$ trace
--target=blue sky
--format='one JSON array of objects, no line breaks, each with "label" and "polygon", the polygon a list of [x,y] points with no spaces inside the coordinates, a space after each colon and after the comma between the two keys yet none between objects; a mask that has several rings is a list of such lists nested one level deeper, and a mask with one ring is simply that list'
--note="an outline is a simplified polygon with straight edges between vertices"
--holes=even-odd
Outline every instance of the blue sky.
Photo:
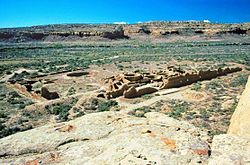
[{"label": "blue sky", "polygon": [[167,20],[165,21],[184,20],[209,20],[213,22],[235,23],[240,22],[250,22],[250,0],[0,0],[0,27],[16,27],[48,24],[69,23],[108,23],[124,21],[126,22],[133,23],[140,21]]}]

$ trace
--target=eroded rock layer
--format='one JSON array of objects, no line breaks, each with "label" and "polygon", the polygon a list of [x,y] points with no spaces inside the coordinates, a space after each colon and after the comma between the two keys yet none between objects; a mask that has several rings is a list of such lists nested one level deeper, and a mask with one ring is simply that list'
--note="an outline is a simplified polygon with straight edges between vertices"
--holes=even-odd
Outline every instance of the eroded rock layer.
[{"label": "eroded rock layer", "polygon": [[124,39],[135,38],[139,36],[157,37],[182,36],[200,36],[209,37],[213,36],[220,37],[223,35],[250,35],[250,27],[249,23],[235,24],[225,24],[207,23],[195,21],[191,21],[189,22],[152,22],[136,24],[121,25],[107,24],[72,24],[56,25],[38,26],[19,28],[10,28],[0,29],[0,41],[7,42],[18,42],[41,41],[73,41],[80,40],[84,38],[97,38],[95,37],[110,39]]}]

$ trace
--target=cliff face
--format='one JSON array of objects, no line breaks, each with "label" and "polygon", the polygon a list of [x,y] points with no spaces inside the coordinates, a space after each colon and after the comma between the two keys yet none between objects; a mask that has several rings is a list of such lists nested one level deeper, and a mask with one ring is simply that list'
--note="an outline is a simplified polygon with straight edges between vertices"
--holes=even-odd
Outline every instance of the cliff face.
[{"label": "cliff face", "polygon": [[249,76],[248,82],[246,86],[245,90],[242,95],[240,99],[239,103],[231,119],[231,123],[229,127],[228,133],[231,134],[237,135],[250,138],[250,78]]},{"label": "cliff face", "polygon": [[64,40],[65,41],[79,40],[82,38],[90,38],[97,37],[109,39],[128,39],[129,37],[124,34],[124,31],[122,27],[113,25],[107,26],[101,25],[97,26],[85,25],[53,25],[49,25],[47,26],[41,26],[22,28],[20,28],[0,29],[0,42],[19,42],[40,41],[59,41]]},{"label": "cliff face", "polygon": [[76,39],[96,37],[111,39],[129,39],[129,37],[137,37],[138,35],[142,35],[150,37],[158,37],[181,36],[192,36],[196,35],[203,36],[207,36],[236,35],[250,35],[250,23],[240,24],[214,24],[198,22],[152,22],[150,23],[137,24],[125,25],[103,24],[96,25],[80,24],[52,25],[42,26],[27,27],[23,28],[16,28],[0,29],[0,42],[16,42],[39,41],[47,41],[54,37],[54,41],[58,41],[62,38],[70,41]]},{"label": "cliff face", "polygon": [[226,34],[236,34],[240,35],[245,34],[249,34],[250,30],[250,26],[248,23],[244,24],[215,24],[196,22],[152,22],[154,23],[149,23],[134,25],[129,25],[125,27],[125,33],[129,35],[134,34],[142,33],[154,36],[158,36],[179,35],[206,35],[208,36]]}]

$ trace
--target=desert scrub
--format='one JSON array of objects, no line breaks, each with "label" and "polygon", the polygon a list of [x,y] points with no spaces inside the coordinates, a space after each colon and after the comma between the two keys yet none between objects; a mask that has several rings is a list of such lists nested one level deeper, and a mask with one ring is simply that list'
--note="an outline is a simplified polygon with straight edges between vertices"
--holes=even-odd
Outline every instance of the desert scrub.
[{"label": "desert scrub", "polygon": [[143,107],[139,108],[138,108],[133,111],[129,112],[129,116],[130,115],[138,117],[145,117],[145,114],[149,112],[151,112],[150,107],[146,106]]},{"label": "desert scrub", "polygon": [[118,63],[117,68],[122,71],[124,68],[124,66],[120,64],[119,65]]},{"label": "desert scrub", "polygon": [[72,99],[69,103],[65,102],[67,103],[60,103],[50,106],[46,106],[45,108],[49,114],[52,114],[57,116],[59,121],[66,121],[70,119],[68,117],[69,113],[68,111],[74,106],[77,101],[77,99]]},{"label": "desert scrub", "polygon": [[24,109],[27,106],[32,104],[34,103],[30,100],[21,96],[15,91],[14,91],[11,89],[6,88],[4,85],[0,85],[0,101],[1,109],[11,111],[20,109]]},{"label": "desert scrub", "polygon": [[234,101],[232,105],[231,106],[230,108],[229,106],[229,110],[228,108],[230,115],[233,114],[233,113],[237,107],[239,101],[236,97],[232,98],[234,99]]},{"label": "desert scrub", "polygon": [[215,94],[220,94],[220,95],[225,93],[225,89],[224,88],[223,83],[222,81],[217,79],[215,79],[211,80],[208,84],[207,82],[205,89]]},{"label": "desert scrub", "polygon": [[101,112],[108,111],[112,108],[117,108],[118,110],[118,102],[117,102],[114,100],[109,100],[96,98],[92,98],[81,105],[83,106],[81,107],[84,107],[85,112],[88,113]]},{"label": "desert scrub", "polygon": [[225,132],[218,130],[209,130],[208,133],[209,136],[213,138],[215,135],[218,135],[226,133],[227,132]]},{"label": "desert scrub", "polygon": [[109,100],[107,101],[99,101],[98,104],[98,110],[99,112],[108,111],[113,107],[118,106],[118,102],[117,102],[113,100]]},{"label": "desert scrub", "polygon": [[76,93],[76,91],[74,87],[70,87],[67,93],[67,97],[68,96],[72,95]]},{"label": "desert scrub", "polygon": [[146,94],[141,97],[146,100],[147,100],[152,98],[153,96],[154,95]]},{"label": "desert scrub", "polygon": [[7,116],[5,112],[3,112],[0,108],[0,118],[6,118]]},{"label": "desert scrub", "polygon": [[25,131],[33,128],[32,125],[27,124],[19,125],[7,126],[0,121],[0,138],[6,137],[7,136],[21,131]]},{"label": "desert scrub", "polygon": [[177,118],[181,118],[185,112],[187,112],[189,109],[190,104],[187,102],[183,101],[173,100],[173,102],[170,106],[172,110],[170,111],[172,112],[167,113],[170,117]]},{"label": "desert scrub", "polygon": [[198,83],[194,83],[191,88],[191,90],[200,91],[201,89],[201,84],[202,86],[201,82],[196,82]]},{"label": "desert scrub", "polygon": [[199,111],[199,115],[200,114],[202,119],[206,120],[210,117],[209,112],[209,111],[203,108],[201,108],[197,111]]},{"label": "desert scrub", "polygon": [[245,86],[247,82],[248,78],[249,75],[245,74],[241,75],[240,75],[236,77],[231,81],[230,86],[232,87]]},{"label": "desert scrub", "polygon": [[62,121],[67,121],[68,119],[69,112],[68,114],[68,112],[71,108],[71,106],[66,104],[58,104],[56,105],[55,105],[52,107],[48,109],[49,114],[52,114],[57,115],[59,120]]}]

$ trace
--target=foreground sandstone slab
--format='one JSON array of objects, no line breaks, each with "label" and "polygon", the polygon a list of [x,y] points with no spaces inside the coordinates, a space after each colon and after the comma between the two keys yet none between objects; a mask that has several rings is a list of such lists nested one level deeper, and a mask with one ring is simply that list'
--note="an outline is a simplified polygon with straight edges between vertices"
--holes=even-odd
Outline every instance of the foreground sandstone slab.
[{"label": "foreground sandstone slab", "polygon": [[250,139],[248,138],[244,138],[234,135],[222,134],[224,135],[218,135],[214,137],[211,150],[213,151],[209,160],[209,165],[241,165],[250,164]]},{"label": "foreground sandstone slab", "polygon": [[69,122],[45,126],[24,132],[19,133],[0,139],[0,164],[7,164],[11,163],[19,164],[30,163],[57,164],[83,164],[92,165],[101,164],[105,165],[116,164],[186,164],[206,163],[209,155],[209,148],[206,142],[208,138],[206,134],[187,122],[179,121],[160,113],[152,112],[145,114],[146,118],[139,118],[117,112],[104,112],[102,113],[90,114]]}]

